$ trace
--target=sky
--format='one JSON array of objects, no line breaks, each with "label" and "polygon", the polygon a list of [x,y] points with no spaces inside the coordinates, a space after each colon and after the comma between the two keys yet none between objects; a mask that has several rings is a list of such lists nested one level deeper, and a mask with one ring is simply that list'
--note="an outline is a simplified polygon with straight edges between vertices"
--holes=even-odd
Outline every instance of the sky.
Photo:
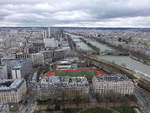
[{"label": "sky", "polygon": [[150,0],[0,0],[0,27],[28,27],[32,26],[33,27],[39,27],[43,26],[45,27],[49,26],[72,27],[146,27],[150,28]]}]

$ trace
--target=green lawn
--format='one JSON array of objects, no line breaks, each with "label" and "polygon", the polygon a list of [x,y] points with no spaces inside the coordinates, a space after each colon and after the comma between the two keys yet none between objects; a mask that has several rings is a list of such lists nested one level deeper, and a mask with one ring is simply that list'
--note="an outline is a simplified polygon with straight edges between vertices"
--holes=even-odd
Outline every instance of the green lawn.
[{"label": "green lawn", "polygon": [[[117,111],[121,113],[135,113],[132,107],[128,107],[122,106],[124,107],[114,107],[111,109],[104,108],[100,108],[96,107],[97,108],[83,109],[77,108],[65,109],[64,108],[63,113],[79,113],[77,112],[84,113],[113,113],[113,108],[116,112]],[[42,111],[36,111],[33,113],[39,113]]]},{"label": "green lawn", "polygon": [[[96,107],[97,108],[84,109],[86,110],[80,109],[68,109],[64,110],[63,109],[64,113],[78,113],[76,112],[85,113],[113,113],[115,111],[117,111],[121,113],[135,113],[132,107],[129,107],[124,106],[120,107],[114,107],[111,109],[104,108],[100,108]],[[113,110],[114,108],[114,111]]]},{"label": "green lawn", "polygon": [[132,107],[129,107],[124,106],[120,107],[112,108],[113,109],[120,112],[121,113],[135,113]]},{"label": "green lawn", "polygon": [[84,76],[88,78],[89,79],[90,79],[97,74],[93,71],[65,71],[63,72],[57,72],[56,75],[59,76],[73,76],[71,77],[76,76]]},{"label": "green lawn", "polygon": [[92,109],[88,109],[80,112],[81,113],[113,113],[112,110],[110,110],[106,108],[90,108]]},{"label": "green lawn", "polygon": [[71,109],[66,109],[62,110],[65,112],[63,113],[76,113],[80,111],[82,109],[76,108],[77,109],[73,108]]},{"label": "green lawn", "polygon": [[32,113],[41,113],[41,111],[40,110],[36,110]]},{"label": "green lawn", "polygon": [[73,109],[67,109],[63,110],[64,112],[65,113],[78,113],[76,112],[84,113],[113,113],[112,110],[110,110],[106,108],[93,108],[82,110],[84,109],[79,109],[75,108],[77,109],[71,108]]}]

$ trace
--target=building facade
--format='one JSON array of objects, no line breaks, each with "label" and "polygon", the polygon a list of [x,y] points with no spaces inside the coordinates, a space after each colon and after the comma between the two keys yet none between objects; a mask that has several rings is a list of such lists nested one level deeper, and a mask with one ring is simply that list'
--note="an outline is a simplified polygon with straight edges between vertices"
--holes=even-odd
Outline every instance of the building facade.
[{"label": "building facade", "polygon": [[44,64],[50,64],[52,62],[53,56],[53,50],[43,50],[45,51],[40,51],[41,55],[42,53],[44,57]]},{"label": "building facade", "polygon": [[134,92],[134,85],[132,81],[130,79],[123,75],[107,75],[105,76],[97,76],[93,77],[92,81],[94,93],[102,96],[107,96],[115,94],[124,95],[132,95]]},{"label": "building facade", "polygon": [[44,55],[41,53],[35,53],[31,55],[32,62],[33,66],[34,66],[44,65]]},{"label": "building facade", "polygon": [[33,89],[32,89],[35,93],[35,97],[40,100],[45,100],[50,99],[55,100],[53,99],[60,100],[70,100],[74,99],[78,97],[82,99],[88,98],[89,92],[89,84],[86,78],[84,77],[66,77],[68,76],[62,77],[58,76],[54,76],[52,77],[48,77],[41,79],[41,82],[33,85]]},{"label": "building facade", "polygon": [[8,104],[0,104],[0,113],[9,113],[9,108]]},{"label": "building facade", "polygon": [[12,75],[15,73],[13,72],[12,71],[19,68],[21,71],[21,75],[22,73],[21,77],[23,78],[27,75],[31,73],[32,73],[32,68],[33,70],[32,66],[32,62],[30,58],[14,59],[16,58],[6,58],[2,60],[2,64],[7,66],[7,71],[9,80],[10,79],[16,79],[17,78],[16,75]]},{"label": "building facade", "polygon": [[19,64],[17,64],[11,68],[12,77],[13,79],[17,79],[26,78],[33,72],[32,63],[31,59],[27,58],[29,59],[20,59],[18,63]]},{"label": "building facade", "polygon": [[0,63],[0,79],[8,79],[7,66],[5,65],[1,65]]},{"label": "building facade", "polygon": [[23,99],[26,94],[27,88],[26,89],[26,84],[25,80],[17,79],[15,80],[1,80],[0,83],[0,103],[7,103],[5,104],[9,103],[7,104],[12,103],[19,103],[22,99],[23,101]]},{"label": "building facade", "polygon": [[54,48],[57,48],[58,46],[58,41],[57,41],[53,38],[44,38],[44,42],[45,48],[52,48],[50,49]]}]

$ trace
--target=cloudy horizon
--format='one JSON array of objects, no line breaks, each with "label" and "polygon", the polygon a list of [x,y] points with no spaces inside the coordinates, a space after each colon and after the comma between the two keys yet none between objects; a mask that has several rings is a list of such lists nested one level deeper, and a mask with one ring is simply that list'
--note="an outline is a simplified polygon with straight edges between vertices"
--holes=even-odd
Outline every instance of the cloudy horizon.
[{"label": "cloudy horizon", "polygon": [[0,0],[0,27],[23,27],[31,27],[29,26],[36,27],[48,26],[69,27],[146,27],[150,28],[150,7],[149,0]]}]

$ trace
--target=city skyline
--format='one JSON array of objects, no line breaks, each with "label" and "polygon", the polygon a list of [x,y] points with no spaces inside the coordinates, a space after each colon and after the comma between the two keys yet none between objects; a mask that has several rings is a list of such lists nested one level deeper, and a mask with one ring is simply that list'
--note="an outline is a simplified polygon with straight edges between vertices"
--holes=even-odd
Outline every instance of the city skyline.
[{"label": "city skyline", "polygon": [[148,2],[148,0],[125,0],[127,1],[121,0],[95,0],[91,2],[90,0],[77,0],[79,1],[72,0],[66,1],[68,0],[56,0],[58,1],[50,0],[51,1],[45,0],[42,1],[38,0],[21,0],[23,1],[15,0],[10,1],[8,0],[0,0],[0,27],[33,27],[49,26],[68,27],[122,27],[144,27],[149,28],[150,26],[150,6]]},{"label": "city skyline", "polygon": [[[125,109],[128,111],[119,111],[116,113],[126,113],[130,110],[134,113],[137,111],[145,113],[149,113],[150,109],[150,86],[150,30],[149,29],[111,28],[83,28],[75,27],[77,28],[69,27],[70,28],[50,27],[0,27],[0,113],[53,113],[59,111],[59,113],[97,113],[105,111],[108,113],[116,112],[117,109]],[[87,112],[82,111],[87,109]]]}]

